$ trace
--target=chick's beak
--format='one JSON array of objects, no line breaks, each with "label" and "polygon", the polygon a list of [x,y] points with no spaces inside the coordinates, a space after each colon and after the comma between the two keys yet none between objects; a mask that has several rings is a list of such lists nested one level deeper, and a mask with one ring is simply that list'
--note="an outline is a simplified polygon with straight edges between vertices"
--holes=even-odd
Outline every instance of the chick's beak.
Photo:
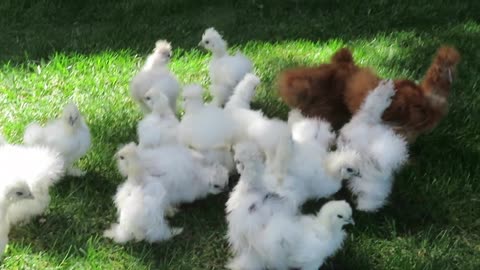
[{"label": "chick's beak", "polygon": [[72,127],[74,125],[77,119],[77,117],[70,116],[69,119],[69,123]]},{"label": "chick's beak", "polygon": [[198,46],[203,47],[203,42],[201,40],[198,44]]},{"label": "chick's beak", "polygon": [[32,200],[36,198],[33,196],[34,195],[30,193],[29,196],[28,194],[26,198],[28,199],[32,199]]},{"label": "chick's beak", "polygon": [[347,222],[349,224],[355,225],[355,223],[352,217],[348,219]]}]

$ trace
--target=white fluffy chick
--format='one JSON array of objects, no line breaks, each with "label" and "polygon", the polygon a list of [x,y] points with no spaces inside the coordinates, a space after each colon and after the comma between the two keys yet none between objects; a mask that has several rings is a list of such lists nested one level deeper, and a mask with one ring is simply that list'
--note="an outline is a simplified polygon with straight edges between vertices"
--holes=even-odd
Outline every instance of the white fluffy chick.
[{"label": "white fluffy chick", "polygon": [[2,181],[9,182],[21,179],[29,186],[29,189],[35,198],[32,200],[22,200],[11,205],[8,210],[8,217],[11,224],[15,224],[28,221],[32,217],[42,214],[48,206],[50,201],[49,188],[59,180],[63,174],[63,161],[59,154],[49,148],[41,146],[4,145],[0,147],[0,163],[3,167],[0,171],[0,178]]},{"label": "white fluffy chick", "polygon": [[89,129],[76,105],[72,103],[65,105],[62,115],[59,119],[52,120],[43,127],[36,123],[31,123],[26,129],[24,136],[24,143],[27,145],[41,145],[46,146],[60,153],[64,161],[64,165],[66,169],[66,174],[73,176],[81,176],[85,174],[85,172],[74,166],[74,163],[86,154],[91,145],[91,137]]},{"label": "white fluffy chick", "polygon": [[229,115],[222,109],[208,104],[204,104],[202,95],[203,89],[200,85],[194,84],[185,87],[183,94],[185,106],[185,113],[179,127],[179,141],[185,145],[193,148],[199,150],[221,148],[229,148],[232,143],[234,128],[234,124]]},{"label": "white fluffy chick", "polygon": [[[349,224],[354,224],[352,216],[352,210],[349,204],[344,201],[330,201],[323,206],[316,216],[307,215],[301,216],[291,215],[281,212],[272,216],[266,226],[257,232],[251,243],[252,249],[256,251],[256,255],[248,259],[268,269],[286,270],[291,269],[314,270],[318,270],[327,258],[335,254],[342,247],[346,234],[342,226]],[[237,269],[247,269],[245,268],[234,268]]]},{"label": "white fluffy chick", "polygon": [[231,269],[264,269],[264,265],[260,264],[257,260],[251,259],[256,256],[255,251],[251,249],[251,242],[256,235],[268,222],[273,215],[283,211],[292,214],[296,211],[289,202],[283,199],[276,194],[268,190],[265,185],[265,178],[271,177],[265,169],[265,159],[264,154],[256,143],[252,141],[247,141],[235,145],[234,150],[237,169],[240,174],[240,180],[231,193],[226,205],[226,217],[228,225],[227,237],[232,251],[235,257],[228,263],[227,267]]},{"label": "white fluffy chick", "polygon": [[290,156],[286,163],[281,166],[287,169],[283,182],[272,178],[273,182],[268,183],[271,188],[276,190],[280,195],[289,199],[299,208],[306,200],[328,197],[336,193],[341,188],[342,180],[351,178],[358,174],[358,169],[359,156],[354,156],[340,160],[331,158],[332,153],[328,152],[329,148],[335,140],[335,133],[333,132],[329,123],[323,120],[316,118],[305,118],[292,121],[291,117],[296,117],[296,113],[292,113],[289,118],[292,129],[292,138],[282,144],[291,145]]},{"label": "white fluffy chick", "polygon": [[224,108],[229,113],[235,124],[234,141],[236,143],[248,140],[253,140],[258,144],[266,156],[267,167],[279,175],[276,176],[282,179],[284,172],[282,166],[290,156],[290,146],[281,143],[286,141],[290,136],[290,130],[286,122],[276,119],[270,119],[264,115],[261,111],[250,110],[250,102],[255,93],[255,91],[261,80],[255,75],[250,73],[245,75],[241,82],[237,86],[231,98]]},{"label": "white fluffy chick", "polygon": [[148,57],[142,69],[135,75],[130,84],[132,99],[137,102],[141,109],[145,113],[152,111],[144,101],[144,96],[147,91],[153,88],[155,88],[161,91],[168,97],[170,106],[173,112],[176,112],[176,104],[179,92],[180,92],[180,85],[175,76],[169,71],[168,64],[172,56],[172,51],[171,44],[164,40],[158,40],[152,53]]},{"label": "white fluffy chick", "polygon": [[233,169],[233,158],[230,150],[234,136],[235,129],[235,125],[229,113],[222,109],[210,104],[204,104],[202,95],[203,91],[201,86],[194,84],[185,87],[183,93],[185,108],[185,113],[178,127],[178,139],[181,144],[200,152],[213,164],[218,163],[225,167],[231,172]]},{"label": "white fluffy chick", "polygon": [[168,198],[172,206],[181,203],[188,203],[205,197],[210,194],[218,194],[226,189],[228,182],[228,172],[225,167],[218,164],[208,165],[202,160],[203,156],[180,145],[170,145],[152,149],[139,150],[139,154],[149,173],[163,183],[168,193]]},{"label": "white fluffy chick", "polygon": [[139,140],[139,147],[148,148],[158,147],[167,144],[174,144],[178,142],[177,137],[177,130],[179,122],[169,105],[167,96],[162,92],[155,88],[153,88],[145,93],[144,102],[152,111],[144,117],[139,123],[137,127],[137,132]]},{"label": "white fluffy chick", "polygon": [[[228,171],[222,166],[217,164],[213,165],[206,165],[202,155],[196,152],[190,150],[180,145],[166,145],[161,147],[149,149],[142,149],[135,146],[135,144],[129,144],[130,147],[135,147],[141,163],[146,172],[157,181],[161,182],[167,192],[166,201],[166,207],[172,208],[181,203],[188,203],[204,197],[210,194],[217,194],[225,190],[228,183]],[[119,170],[123,176],[128,175],[128,160],[122,160],[122,156],[119,154]]]},{"label": "white fluffy chick", "polygon": [[376,211],[384,205],[393,185],[394,174],[406,161],[408,157],[407,143],[405,139],[395,133],[389,126],[382,122],[381,117],[384,111],[390,104],[391,100],[395,93],[394,85],[392,80],[380,82],[378,86],[368,95],[360,109],[345,126],[341,129],[337,144],[339,149],[346,153],[353,151],[358,152],[362,157],[360,175],[349,180],[348,185],[349,189],[357,196],[357,202],[356,209],[371,212]]},{"label": "white fluffy chick", "polygon": [[[8,236],[10,229],[10,221],[7,214],[9,207],[13,204],[22,202],[30,200],[34,198],[30,189],[28,185],[25,181],[16,179],[6,179],[2,178],[2,182],[0,184],[0,259],[3,254],[8,243]],[[14,181],[7,181],[12,180]]]},{"label": "white fluffy chick", "polygon": [[[202,94],[203,90],[201,86],[195,84],[186,86],[183,95],[185,102],[185,114],[180,125],[179,132],[179,140],[182,144],[190,147],[202,153],[207,161],[213,164],[218,163],[225,167],[232,173],[235,169],[233,162],[233,156],[231,152],[231,146],[237,141],[244,140],[246,136],[243,128],[252,123],[248,122],[252,117],[256,120],[263,117],[262,113],[250,111],[250,102],[255,93],[255,89],[260,82],[259,78],[253,74],[248,73],[236,87],[234,92],[230,99],[225,106],[225,110],[209,104],[204,104]],[[247,114],[242,118],[241,113]],[[238,118],[241,125],[235,120]],[[254,116],[248,118],[248,114]]]},{"label": "white fluffy chick", "polygon": [[117,243],[122,244],[132,240],[139,241],[145,240],[149,243],[163,241],[169,239],[181,233],[184,230],[180,228],[170,228],[164,217],[165,206],[167,205],[167,192],[162,183],[153,179],[142,165],[137,149],[136,144],[128,144],[118,151],[115,156],[120,169],[122,173],[127,175],[127,180],[118,187],[114,200],[118,215],[118,223],[112,224],[110,228],[104,232],[104,237],[111,238]]},{"label": "white fluffy chick", "polygon": [[209,64],[209,74],[211,82],[211,86],[210,91],[213,97],[212,103],[217,106],[222,107],[228,100],[232,93],[234,88],[247,73],[252,71],[253,66],[251,61],[246,56],[239,52],[234,55],[229,55],[227,51],[227,43],[217,31],[213,28],[207,28],[203,34],[199,45],[203,47],[212,53],[212,58]]}]

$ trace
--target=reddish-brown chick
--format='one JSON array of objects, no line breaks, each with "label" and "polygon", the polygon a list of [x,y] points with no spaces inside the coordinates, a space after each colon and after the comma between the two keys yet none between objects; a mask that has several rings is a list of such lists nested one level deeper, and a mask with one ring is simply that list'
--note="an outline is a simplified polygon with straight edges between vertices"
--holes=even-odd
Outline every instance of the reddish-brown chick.
[{"label": "reddish-brown chick", "polygon": [[331,123],[334,128],[338,129],[350,119],[351,115],[344,101],[344,94],[347,80],[351,77],[358,71],[358,67],[354,64],[352,56],[348,49],[340,49],[332,58],[331,63],[321,65],[317,67],[305,68],[297,68],[284,71],[278,77],[277,82],[280,95],[287,104],[291,107],[300,109],[303,114],[310,117],[320,116]]},{"label": "reddish-brown chick", "polygon": [[[334,55],[330,64],[325,64],[315,68],[294,69],[283,72],[279,77],[279,93],[286,103],[291,107],[299,108],[305,116],[320,116],[331,122],[334,128],[338,129],[350,119],[351,115],[358,110],[368,93],[373,90],[381,79],[369,69],[356,66],[350,52],[346,49],[342,49]],[[390,106],[383,115],[383,119],[392,126],[398,133],[403,135],[412,143],[418,135],[432,130],[446,114],[448,110],[448,97],[452,80],[461,55],[452,47],[442,47],[438,51],[425,77],[419,86],[410,80],[395,80],[395,87],[397,91]]]}]

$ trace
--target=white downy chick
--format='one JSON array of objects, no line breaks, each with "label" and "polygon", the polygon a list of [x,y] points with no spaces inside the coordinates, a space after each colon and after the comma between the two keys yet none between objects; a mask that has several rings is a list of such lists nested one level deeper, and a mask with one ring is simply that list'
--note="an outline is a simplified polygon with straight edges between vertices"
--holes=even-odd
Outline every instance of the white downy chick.
[{"label": "white downy chick", "polygon": [[144,148],[152,148],[161,146],[167,144],[174,144],[178,143],[177,136],[177,130],[179,122],[174,113],[169,106],[168,99],[165,94],[156,88],[153,88],[146,92],[144,98],[144,102],[152,111],[144,117],[138,124],[137,128],[137,132],[139,140],[139,147]]},{"label": "white downy chick", "polygon": [[378,210],[385,204],[392,187],[394,179],[394,174],[408,160],[408,154],[407,143],[405,139],[395,133],[392,129],[382,121],[381,117],[384,111],[390,104],[391,100],[395,93],[394,85],[392,80],[380,82],[378,86],[368,95],[360,109],[344,127],[340,130],[340,134],[337,140],[337,145],[339,149],[345,152],[352,151],[356,151],[362,156],[361,163],[360,175],[349,180],[348,185],[349,189],[357,196],[357,202],[356,209],[371,212]]},{"label": "white downy chick", "polygon": [[203,156],[197,152],[192,151],[181,145],[167,145],[152,149],[143,149],[139,152],[140,158],[146,169],[151,176],[162,182],[167,192],[168,200],[172,206],[182,203],[189,203],[205,197],[210,194],[217,194],[225,190],[228,183],[228,171],[222,166],[217,164],[205,166],[206,162],[202,160]]},{"label": "white downy chick", "polygon": [[282,166],[288,159],[290,155],[290,146],[282,144],[290,137],[290,130],[286,122],[277,119],[269,119],[260,111],[250,110],[250,104],[251,100],[255,93],[255,91],[261,80],[256,75],[248,73],[237,86],[230,100],[225,107],[225,111],[229,113],[235,124],[234,141],[236,143],[247,140],[251,140],[255,141],[266,155],[267,168],[276,173],[278,178],[282,178],[285,173]]},{"label": "white downy chick", "polygon": [[185,87],[183,93],[185,108],[185,113],[178,127],[178,137],[179,143],[200,152],[208,159],[211,164],[217,163],[225,167],[230,171],[233,171],[233,158],[231,152],[231,147],[234,135],[235,125],[229,113],[222,109],[212,105],[203,103],[202,94],[203,90],[201,86],[194,84]]},{"label": "white downy chick", "polygon": [[[228,171],[222,166],[217,164],[213,165],[206,165],[202,155],[196,152],[190,150],[180,145],[166,145],[160,147],[149,149],[142,149],[138,148],[138,154],[140,162],[148,175],[156,181],[161,182],[167,193],[165,200],[165,209],[170,209],[181,203],[189,203],[205,197],[210,194],[217,194],[225,190],[228,184]],[[128,176],[128,160],[122,160],[121,157],[117,160],[120,173],[124,176]]]},{"label": "white downy chick", "polygon": [[[338,162],[332,162],[330,156],[329,148],[335,140],[335,135],[329,123],[317,118],[305,118],[297,119],[294,123],[290,121],[292,129],[292,138],[282,144],[286,145],[291,144],[290,158],[284,165],[287,174],[282,182],[279,182],[275,179],[269,184],[270,188],[275,189],[280,195],[290,199],[298,208],[307,200],[328,197],[336,193],[341,188],[342,182],[345,178],[349,179],[355,175],[358,170],[357,166],[358,158],[344,159]],[[350,171],[351,175],[344,173]]]},{"label": "white downy chick", "polygon": [[30,200],[34,198],[28,185],[25,181],[20,180],[16,179],[6,179],[2,178],[2,182],[0,184],[0,260],[3,255],[7,244],[8,244],[8,236],[11,226],[9,218],[7,213],[11,205],[15,203],[19,203],[25,201]]},{"label": "white downy chick", "polygon": [[8,182],[20,179],[28,185],[31,192],[35,198],[32,200],[22,200],[11,205],[8,210],[8,217],[11,224],[17,224],[21,222],[26,222],[33,217],[42,214],[48,206],[50,201],[49,188],[55,184],[63,175],[64,164],[62,159],[58,153],[46,147],[40,146],[8,145],[0,146],[0,163],[3,167],[0,171],[0,180]]},{"label": "white downy chick", "polygon": [[211,82],[210,91],[213,97],[212,104],[221,107],[226,103],[232,94],[234,88],[247,73],[252,71],[253,67],[252,62],[246,56],[239,52],[234,55],[229,55],[227,51],[227,43],[217,31],[213,27],[205,30],[199,45],[212,53],[212,58],[209,64],[209,74]]},{"label": "white downy chick", "polygon": [[254,141],[247,141],[235,145],[234,150],[237,169],[240,174],[239,182],[231,193],[226,205],[226,217],[228,225],[227,237],[232,251],[235,257],[228,263],[227,267],[231,269],[264,269],[264,266],[253,258],[257,255],[251,248],[250,242],[263,227],[267,224],[272,215],[285,212],[293,215],[296,211],[288,201],[283,199],[275,193],[269,191],[265,185],[265,178],[272,177],[265,169],[265,160],[264,153]]},{"label": "white downy chick", "polygon": [[185,113],[179,127],[179,141],[183,144],[197,150],[201,150],[223,148],[229,148],[232,143],[232,139],[234,130],[234,124],[229,115],[222,109],[208,104],[204,104],[202,96],[203,89],[198,85],[194,84],[185,87],[183,94],[185,102]]},{"label": "white downy chick", "polygon": [[179,92],[180,92],[180,85],[175,76],[169,70],[168,65],[172,56],[172,51],[171,44],[164,40],[158,40],[152,53],[148,57],[142,69],[135,75],[130,84],[132,98],[140,107],[145,114],[152,110],[144,103],[144,96],[147,91],[153,88],[157,89],[164,93],[168,98],[170,107],[173,112],[176,112],[176,104]]},{"label": "white downy chick", "polygon": [[117,243],[123,244],[131,240],[140,241],[145,240],[151,243],[167,240],[181,233],[183,228],[170,228],[168,222],[165,218],[165,207],[167,204],[167,198],[166,191],[162,183],[149,176],[142,164],[137,151],[137,147],[133,142],[122,147],[115,155],[120,172],[127,177],[126,181],[118,187],[114,200],[118,215],[118,223],[112,224],[110,228],[104,232],[104,237],[111,238]]},{"label": "white downy chick", "polygon": [[335,254],[342,247],[346,234],[342,226],[349,224],[354,224],[352,216],[352,210],[349,204],[344,201],[330,201],[324,205],[316,216],[306,215],[300,216],[281,213],[275,215],[271,218],[266,226],[256,234],[251,244],[253,250],[257,252],[256,256],[252,258],[269,269],[287,270],[289,269],[318,270],[327,258]]},{"label": "white downy chick", "polygon": [[73,176],[81,176],[86,173],[73,165],[73,164],[86,154],[91,145],[91,137],[89,129],[76,105],[71,102],[64,107],[62,115],[59,119],[56,119],[49,122],[43,127],[36,123],[32,123],[26,128],[24,136],[24,143],[27,145],[41,145],[46,146],[60,153],[64,161],[64,165],[66,169],[66,174]]}]

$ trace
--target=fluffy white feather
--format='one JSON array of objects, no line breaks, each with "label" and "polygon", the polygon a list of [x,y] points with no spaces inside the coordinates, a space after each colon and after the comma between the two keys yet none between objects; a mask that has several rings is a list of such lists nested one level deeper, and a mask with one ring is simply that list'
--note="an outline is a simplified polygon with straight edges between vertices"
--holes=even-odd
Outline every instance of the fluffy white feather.
[{"label": "fluffy white feather", "polygon": [[220,107],[224,105],[228,100],[232,93],[234,88],[247,73],[252,71],[253,66],[251,61],[246,56],[239,52],[234,55],[229,55],[227,51],[227,43],[217,31],[213,28],[208,28],[205,31],[199,44],[212,53],[212,58],[209,64],[209,72],[211,83],[210,91],[213,97],[212,103]]},{"label": "fluffy white feather", "polygon": [[74,176],[81,176],[86,173],[74,166],[74,163],[86,154],[91,145],[91,137],[89,129],[76,105],[72,103],[65,106],[61,117],[49,122],[43,127],[36,123],[30,124],[26,129],[24,136],[24,143],[27,145],[39,145],[46,146],[60,153],[60,154],[64,161],[64,165],[66,169],[66,174]]},{"label": "fluffy white feather", "polygon": [[59,180],[63,174],[63,170],[64,166],[63,161],[58,153],[46,147],[40,146],[5,145],[0,147],[0,163],[3,166],[0,173],[0,179],[6,182],[21,179],[27,184],[34,198],[33,200],[22,200],[11,205],[8,210],[8,215],[9,221],[12,225],[20,222],[24,222],[35,216],[42,214],[48,206],[50,201],[49,188]]},{"label": "fluffy white feather", "polygon": [[362,156],[360,175],[349,180],[347,185],[350,189],[357,197],[357,204],[356,208],[363,211],[375,211],[382,207],[391,191],[394,178],[394,174],[406,161],[408,157],[407,143],[405,139],[394,133],[392,129],[387,125],[383,123],[381,117],[384,111],[390,104],[395,91],[393,81],[389,80],[380,82],[378,86],[368,95],[360,109],[345,126],[341,129],[337,144],[339,148],[346,152],[354,150]]},{"label": "fluffy white feather", "polygon": [[12,204],[19,203],[30,200],[34,198],[28,185],[25,181],[10,177],[10,175],[4,175],[3,168],[0,172],[0,179],[3,179],[0,183],[0,259],[2,257],[9,239],[8,238],[9,230],[10,232],[11,223],[8,217],[8,210]]},{"label": "fluffy white feather", "polygon": [[144,98],[144,102],[152,111],[144,117],[139,123],[137,127],[137,132],[139,140],[139,146],[143,148],[152,148],[167,144],[174,144],[178,142],[177,137],[177,130],[179,122],[174,113],[169,106],[168,99],[164,93],[155,88],[153,88],[146,92]]},{"label": "fluffy white feather", "polygon": [[180,85],[175,76],[170,71],[168,67],[172,54],[172,49],[170,43],[164,40],[158,40],[152,53],[148,56],[143,68],[135,75],[130,84],[131,94],[134,101],[138,103],[143,112],[147,113],[151,111],[148,106],[144,102],[144,96],[147,91],[153,88],[155,88],[161,91],[168,97],[170,107],[174,113],[176,110],[176,104],[179,92],[180,92]]}]

